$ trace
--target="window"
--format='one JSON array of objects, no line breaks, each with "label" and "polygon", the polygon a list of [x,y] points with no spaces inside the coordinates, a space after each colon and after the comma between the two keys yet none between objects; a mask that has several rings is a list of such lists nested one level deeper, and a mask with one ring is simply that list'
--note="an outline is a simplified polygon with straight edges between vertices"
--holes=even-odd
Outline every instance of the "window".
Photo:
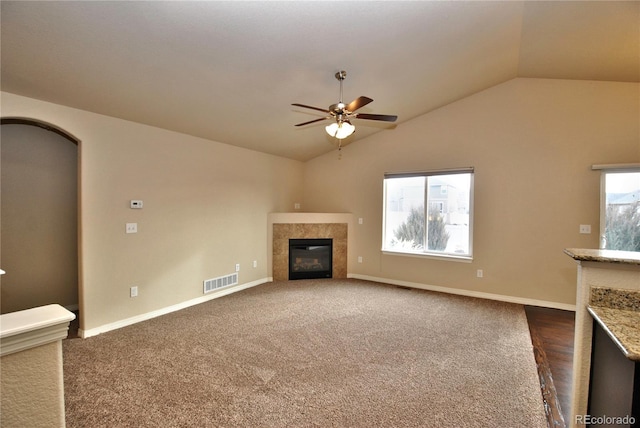
[{"label": "window", "polygon": [[627,169],[619,169],[594,166],[594,169],[602,169],[601,196],[600,247],[604,249],[640,252],[640,167],[631,167]]},{"label": "window", "polygon": [[472,259],[473,168],[413,173],[385,173],[384,186],[383,241],[382,250],[386,252],[420,255],[442,256],[465,259]]}]

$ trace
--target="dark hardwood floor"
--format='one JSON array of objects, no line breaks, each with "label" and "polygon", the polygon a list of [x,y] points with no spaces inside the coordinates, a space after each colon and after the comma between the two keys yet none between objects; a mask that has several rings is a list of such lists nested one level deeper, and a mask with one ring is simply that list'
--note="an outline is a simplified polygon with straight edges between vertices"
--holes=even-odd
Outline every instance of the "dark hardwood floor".
[{"label": "dark hardwood floor", "polygon": [[549,427],[565,427],[569,425],[573,358],[573,345],[575,321],[575,312],[532,306],[524,306],[531,334],[541,385]]}]

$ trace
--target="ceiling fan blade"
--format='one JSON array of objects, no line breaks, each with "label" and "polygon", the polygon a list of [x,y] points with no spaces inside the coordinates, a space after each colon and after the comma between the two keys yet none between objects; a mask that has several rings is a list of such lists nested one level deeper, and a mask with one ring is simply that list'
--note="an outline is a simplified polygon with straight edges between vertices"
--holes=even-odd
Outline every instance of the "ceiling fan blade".
[{"label": "ceiling fan blade", "polygon": [[397,116],[393,115],[368,114],[366,113],[357,113],[356,118],[360,119],[375,120],[391,122],[395,122],[397,120]]},{"label": "ceiling fan blade", "polygon": [[297,127],[306,125],[317,122],[325,120],[331,118],[329,117],[323,117],[325,118],[321,118],[305,122],[304,123],[300,123],[295,125]]},{"label": "ceiling fan blade", "polygon": [[297,103],[293,103],[292,105],[295,106],[312,109],[324,112],[325,113],[329,113],[329,110],[315,107],[301,104]]},{"label": "ceiling fan blade", "polygon": [[361,96],[354,100],[344,108],[350,112],[353,112],[366,105],[372,102],[374,100],[365,96]]}]

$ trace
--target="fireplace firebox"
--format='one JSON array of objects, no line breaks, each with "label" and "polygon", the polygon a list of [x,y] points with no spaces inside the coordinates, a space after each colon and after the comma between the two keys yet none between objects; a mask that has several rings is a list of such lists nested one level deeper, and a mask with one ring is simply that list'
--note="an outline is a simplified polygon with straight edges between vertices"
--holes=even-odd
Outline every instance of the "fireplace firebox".
[{"label": "fireplace firebox", "polygon": [[289,280],[320,278],[332,278],[332,250],[333,239],[289,239]]}]

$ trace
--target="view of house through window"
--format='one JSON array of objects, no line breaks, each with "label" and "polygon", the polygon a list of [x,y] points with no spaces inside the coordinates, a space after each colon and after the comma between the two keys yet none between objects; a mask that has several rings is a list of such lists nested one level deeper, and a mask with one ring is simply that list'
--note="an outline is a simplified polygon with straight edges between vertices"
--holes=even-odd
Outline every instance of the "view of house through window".
[{"label": "view of house through window", "polygon": [[468,258],[472,256],[472,210],[473,176],[472,168],[457,171],[403,174],[386,174],[384,182],[384,202],[383,251],[418,254],[447,255]]},{"label": "view of house through window", "polygon": [[602,188],[603,192],[601,212],[601,248],[613,250],[634,251],[640,252],[640,168],[635,170],[603,172],[602,176],[603,182]]}]

